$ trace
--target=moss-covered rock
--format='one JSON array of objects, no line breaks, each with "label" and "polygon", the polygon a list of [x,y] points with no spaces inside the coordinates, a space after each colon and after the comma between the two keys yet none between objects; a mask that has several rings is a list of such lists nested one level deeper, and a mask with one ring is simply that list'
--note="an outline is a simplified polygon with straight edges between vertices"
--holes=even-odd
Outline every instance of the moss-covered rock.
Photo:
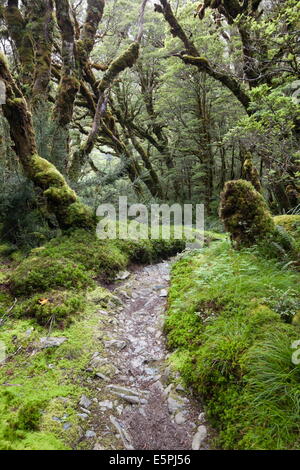
[{"label": "moss-covered rock", "polygon": [[28,299],[22,302],[17,304],[14,310],[14,317],[30,317],[35,318],[37,322],[41,325],[49,324],[50,320],[57,325],[65,327],[70,322],[72,317],[78,314],[84,309],[85,297],[82,295],[69,291],[60,291],[58,290],[34,295]]},{"label": "moss-covered rock", "polygon": [[70,289],[75,288],[79,289],[84,288],[92,284],[91,276],[84,266],[76,263],[69,259],[53,259],[47,256],[43,257],[39,256],[30,256],[21,263],[12,274],[10,282],[10,286],[11,290],[14,295],[27,295],[37,292],[41,292],[56,288],[60,288]]},{"label": "moss-covered rock", "polygon": [[296,240],[300,239],[300,215],[281,215],[279,216],[275,216],[273,219],[276,225],[282,227],[293,236]]}]

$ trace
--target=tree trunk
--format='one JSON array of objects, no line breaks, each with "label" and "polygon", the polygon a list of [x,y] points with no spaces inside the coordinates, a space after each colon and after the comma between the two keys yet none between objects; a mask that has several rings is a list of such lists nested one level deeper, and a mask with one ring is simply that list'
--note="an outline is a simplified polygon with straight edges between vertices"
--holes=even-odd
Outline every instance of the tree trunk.
[{"label": "tree trunk", "polygon": [[14,149],[21,163],[25,173],[33,182],[37,187],[41,188],[46,199],[50,210],[56,215],[59,224],[62,229],[77,227],[93,228],[94,224],[94,218],[90,210],[79,201],[75,192],[69,187],[64,178],[52,164],[38,155],[31,115],[24,97],[11,76],[5,57],[1,53],[0,58],[0,78],[5,83],[6,89],[6,102],[3,106],[3,113],[9,124],[11,137],[14,144]]}]

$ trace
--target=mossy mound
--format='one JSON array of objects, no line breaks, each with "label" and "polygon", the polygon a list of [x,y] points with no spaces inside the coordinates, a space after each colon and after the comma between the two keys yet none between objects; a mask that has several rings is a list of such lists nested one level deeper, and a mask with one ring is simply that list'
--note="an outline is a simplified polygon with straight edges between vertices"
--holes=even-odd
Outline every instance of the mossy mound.
[{"label": "mossy mound", "polygon": [[35,255],[29,257],[20,263],[20,264],[12,274],[10,281],[10,286],[11,292],[15,295],[25,295],[47,291],[54,288],[61,288],[70,289],[74,288],[79,289],[85,288],[92,284],[92,280],[84,265],[77,264],[71,260],[66,258],[54,259],[49,256],[44,257]]},{"label": "mossy mound", "polygon": [[83,265],[85,269],[93,272],[95,276],[99,276],[103,278],[112,279],[117,272],[125,268],[129,262],[129,258],[126,252],[122,252],[115,241],[98,240],[94,233],[83,229],[74,231],[70,233],[54,239],[42,248],[35,250],[35,252],[39,257],[44,258],[48,257],[52,259],[59,259],[63,258],[71,260],[77,264]]},{"label": "mossy mound", "polygon": [[68,234],[63,235],[52,240],[44,246],[33,250],[28,258],[24,259],[14,271],[10,278],[10,289],[13,295],[21,296],[50,291],[54,289],[84,289],[95,284],[93,279],[108,281],[112,280],[119,271],[125,269],[129,263],[152,263],[176,254],[184,249],[185,241],[178,240],[99,240],[93,232],[79,229]]},{"label": "mossy mound", "polygon": [[84,310],[85,298],[83,295],[76,294],[71,291],[51,291],[41,294],[37,294],[22,302],[17,304],[14,310],[14,317],[30,317],[35,318],[38,324],[43,325],[47,325],[51,321],[55,324],[65,328],[69,323],[73,315],[77,315]]},{"label": "mossy mound", "polygon": [[297,242],[298,243],[300,243],[300,215],[282,215],[278,216],[275,216],[273,219],[276,225],[279,226],[283,227],[286,231],[292,235]]},{"label": "mossy mound", "polygon": [[254,245],[271,244],[276,254],[282,254],[293,249],[293,239],[282,229],[277,228],[264,198],[253,186],[250,182],[244,180],[228,181],[221,195],[220,216],[225,228],[229,232],[234,247],[238,249],[245,247],[250,247]]}]

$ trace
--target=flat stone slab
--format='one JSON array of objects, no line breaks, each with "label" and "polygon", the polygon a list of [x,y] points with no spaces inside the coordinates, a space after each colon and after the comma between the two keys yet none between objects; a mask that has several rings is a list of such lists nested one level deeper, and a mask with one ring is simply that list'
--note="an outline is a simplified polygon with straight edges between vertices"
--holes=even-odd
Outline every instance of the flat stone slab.
[{"label": "flat stone slab", "polygon": [[123,271],[119,272],[115,278],[115,280],[125,280],[130,276],[130,272],[128,271]]},{"label": "flat stone slab", "polygon": [[206,439],[207,435],[207,431],[206,426],[202,425],[200,426],[199,426],[196,434],[195,435],[193,439],[192,446],[192,450],[200,450],[202,444],[205,439]]},{"label": "flat stone slab", "polygon": [[80,406],[86,408],[84,409],[88,409],[91,406],[92,402],[89,398],[84,395],[82,395],[82,396],[79,403]]},{"label": "flat stone slab", "polygon": [[42,349],[54,347],[57,347],[63,344],[68,339],[65,337],[44,337],[40,339],[40,348]]}]

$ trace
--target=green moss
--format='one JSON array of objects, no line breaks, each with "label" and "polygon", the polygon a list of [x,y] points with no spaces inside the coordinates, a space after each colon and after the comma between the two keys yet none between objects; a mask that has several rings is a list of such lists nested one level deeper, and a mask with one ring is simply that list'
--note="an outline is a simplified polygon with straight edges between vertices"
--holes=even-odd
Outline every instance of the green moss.
[{"label": "green moss", "polygon": [[283,227],[286,231],[290,233],[296,240],[300,240],[300,215],[283,215],[279,216],[275,216],[273,219],[276,225]]},{"label": "green moss", "polygon": [[34,181],[38,182],[40,187],[46,189],[50,186],[59,187],[57,188],[63,187],[66,183],[63,177],[53,165],[48,161],[42,158],[35,154],[32,158],[32,177]]},{"label": "green moss", "polygon": [[99,90],[103,92],[110,86],[115,78],[123,71],[127,68],[129,68],[133,66],[137,60],[139,55],[139,47],[140,49],[139,43],[134,43],[130,45],[128,49],[126,50],[118,57],[111,63],[108,69],[105,73],[101,81],[99,86]]},{"label": "green moss", "polygon": [[48,200],[50,204],[50,206],[55,206],[56,204],[60,204],[60,212],[64,212],[64,204],[68,209],[68,206],[76,202],[76,195],[74,191],[70,188],[66,186],[59,188],[54,186],[47,189],[44,193]]},{"label": "green moss", "polygon": [[182,55],[182,60],[187,63],[193,65],[197,66],[203,69],[209,66],[209,64],[208,60],[204,57],[196,57],[188,55],[184,54],[186,55]]},{"label": "green moss", "polygon": [[260,251],[250,250],[234,251],[226,241],[214,243],[200,254],[196,252],[181,259],[173,266],[168,310],[165,326],[169,347],[174,351],[171,357],[171,365],[180,372],[187,385],[192,387],[196,395],[204,399],[207,413],[219,433],[216,445],[225,449],[273,449],[300,448],[298,414],[299,398],[299,366],[294,365],[291,360],[292,351],[291,344],[293,340],[299,339],[300,329],[286,322],[286,315],[291,309],[291,303],[282,301],[293,299],[293,312],[300,301],[299,291],[295,287],[299,282],[299,273],[284,270],[274,261],[262,259]]},{"label": "green moss", "polygon": [[225,186],[224,191],[221,195],[220,216],[226,230],[230,233],[231,239],[235,248],[248,247],[257,244],[265,243],[274,248],[276,254],[279,250],[281,256],[284,251],[292,250],[293,241],[281,231],[277,229],[267,205],[263,197],[253,186],[250,182],[242,180],[228,181]]},{"label": "green moss", "polygon": [[79,202],[75,202],[69,206],[65,216],[65,224],[70,227],[73,227],[89,229],[96,226],[96,222],[95,217],[91,209]]},{"label": "green moss", "polygon": [[262,188],[259,176],[259,174],[256,168],[253,163],[251,154],[249,152],[246,154],[246,158],[243,167],[243,178],[251,183],[256,190],[261,193],[262,192]]},{"label": "green moss", "polygon": [[74,104],[75,99],[77,94],[80,87],[80,83],[76,76],[69,75],[63,75],[58,90],[57,95],[57,99],[54,113],[58,122],[62,126],[67,126],[71,122],[73,114]]},{"label": "green moss", "polygon": [[[96,350],[103,354],[103,347],[99,341],[98,334],[99,322],[101,318],[98,311],[99,307],[90,301],[86,300],[82,316],[74,316],[74,320],[62,334],[68,339],[63,345],[57,348],[46,349],[37,351],[36,346],[39,342],[41,336],[45,336],[45,330],[29,319],[9,317],[6,323],[1,326],[1,339],[7,346],[7,353],[12,356],[0,369],[0,383],[9,382],[15,385],[11,387],[1,387],[0,394],[0,450],[58,450],[75,448],[83,432],[79,425],[78,408],[78,402],[83,394],[89,394],[85,387],[87,376],[86,370],[92,355]],[[54,323],[50,336],[61,336],[61,332]],[[68,423],[72,426],[66,431],[63,423]],[[27,355],[34,350],[34,354]]]},{"label": "green moss", "polygon": [[30,317],[35,318],[38,323],[42,325],[47,325],[51,321],[62,327],[66,327],[74,315],[77,315],[84,310],[84,305],[85,297],[82,295],[73,293],[72,291],[50,291],[37,294],[22,302],[17,304],[14,310],[14,317]]},{"label": "green moss", "polygon": [[14,295],[26,295],[38,292],[44,292],[56,288],[72,289],[73,288],[82,289],[92,284],[91,276],[86,270],[84,266],[63,258],[55,260],[49,257],[44,257],[30,256],[19,265],[12,274],[11,279],[11,290]]}]

